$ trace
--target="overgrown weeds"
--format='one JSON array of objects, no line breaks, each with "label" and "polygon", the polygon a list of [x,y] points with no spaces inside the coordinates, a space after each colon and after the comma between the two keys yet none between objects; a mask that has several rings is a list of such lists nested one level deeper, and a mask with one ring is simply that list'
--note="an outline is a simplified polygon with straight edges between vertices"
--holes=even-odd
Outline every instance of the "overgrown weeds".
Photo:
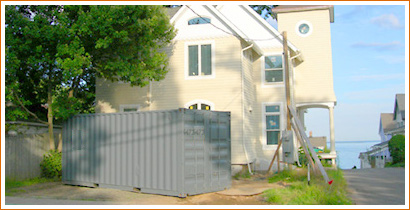
[{"label": "overgrown weeds", "polygon": [[327,184],[320,175],[311,178],[310,185],[308,185],[306,169],[298,169],[296,170],[286,170],[269,178],[269,182],[285,182],[287,183],[286,187],[278,189],[272,189],[265,191],[264,195],[267,202],[274,204],[291,205],[350,205],[352,203],[346,192],[347,188],[346,183],[344,179],[342,170],[329,170],[327,171],[329,178],[334,181],[331,185]]}]

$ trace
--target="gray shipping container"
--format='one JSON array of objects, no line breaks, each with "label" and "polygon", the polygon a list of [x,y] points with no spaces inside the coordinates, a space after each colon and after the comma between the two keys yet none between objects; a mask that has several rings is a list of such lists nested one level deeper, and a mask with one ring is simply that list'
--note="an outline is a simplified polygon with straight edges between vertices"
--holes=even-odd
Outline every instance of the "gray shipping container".
[{"label": "gray shipping container", "polygon": [[65,122],[63,128],[62,180],[64,184],[112,188],[133,191],[138,189],[142,192],[183,197],[191,195],[223,190],[231,187],[231,164],[230,113],[199,110],[178,109],[163,111],[133,112],[101,114],[76,115]]}]

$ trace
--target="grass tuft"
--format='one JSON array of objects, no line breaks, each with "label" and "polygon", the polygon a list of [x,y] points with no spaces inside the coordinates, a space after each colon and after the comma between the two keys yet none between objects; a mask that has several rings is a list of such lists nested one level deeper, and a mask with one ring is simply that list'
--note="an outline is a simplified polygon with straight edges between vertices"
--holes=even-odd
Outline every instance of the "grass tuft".
[{"label": "grass tuft", "polygon": [[288,183],[290,184],[286,187],[281,189],[272,189],[265,191],[264,196],[267,202],[274,204],[291,205],[351,205],[352,203],[346,192],[347,185],[343,177],[343,172],[340,170],[327,170],[329,178],[334,180],[331,186],[323,181],[322,176],[312,177],[310,184],[309,186],[307,182],[306,170],[285,170],[278,174],[269,178],[269,182],[276,182],[280,181]]}]

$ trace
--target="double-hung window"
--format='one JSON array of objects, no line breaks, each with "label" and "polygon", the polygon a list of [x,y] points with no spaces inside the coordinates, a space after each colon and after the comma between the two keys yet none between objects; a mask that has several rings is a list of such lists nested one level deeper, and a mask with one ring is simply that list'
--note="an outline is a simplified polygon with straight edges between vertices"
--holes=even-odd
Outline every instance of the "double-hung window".
[{"label": "double-hung window", "polygon": [[264,83],[267,84],[274,84],[279,82],[283,82],[283,62],[282,55],[274,55],[270,56],[265,56],[264,61]]},{"label": "double-hung window", "polygon": [[192,44],[188,45],[188,51],[187,49],[188,59],[188,70],[187,74],[188,78],[192,78],[211,77],[214,75],[213,62],[213,54],[212,50],[213,46],[214,45],[206,43],[208,44]]},{"label": "double-hung window", "polygon": [[280,105],[265,105],[264,108],[264,113],[265,123],[264,130],[266,138],[266,145],[277,145],[281,134],[281,118]]}]

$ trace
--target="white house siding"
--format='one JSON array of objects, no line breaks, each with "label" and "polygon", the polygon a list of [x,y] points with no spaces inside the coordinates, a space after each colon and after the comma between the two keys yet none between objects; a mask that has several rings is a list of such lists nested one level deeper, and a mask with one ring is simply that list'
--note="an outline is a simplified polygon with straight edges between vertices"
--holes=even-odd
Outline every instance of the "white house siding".
[{"label": "white house siding", "polygon": [[[255,114],[252,112],[255,107],[256,103],[256,87],[254,83],[253,72],[253,55],[254,51],[251,48],[243,52],[243,62],[242,66],[244,73],[244,133],[244,139],[249,161],[252,162],[257,158],[254,147],[254,145],[256,142],[256,137],[257,133],[254,127],[255,122],[256,124],[255,118]],[[242,43],[242,49],[250,45],[246,43]]]},{"label": "white house siding", "polygon": [[120,105],[126,105],[133,104],[140,105],[142,109],[148,105],[146,103],[147,99],[147,95],[148,87],[140,88],[134,87],[132,89],[128,83],[118,82],[113,83],[104,79],[98,78],[96,80],[96,113],[112,113],[120,111]]},{"label": "white house siding", "polygon": [[[295,103],[313,103],[332,102],[336,101],[333,85],[332,60],[330,27],[329,20],[329,10],[315,10],[295,13],[282,13],[278,14],[278,26],[279,32],[287,31],[288,37],[289,40],[300,49],[303,54],[304,62],[297,65],[294,71],[295,84]],[[312,26],[312,33],[306,37],[299,36],[296,31],[296,25],[302,20],[310,22]]]},{"label": "white house siding", "polygon": [[[254,85],[256,92],[256,99],[255,104],[253,108],[252,114],[254,117],[254,121],[253,128],[256,139],[254,146],[257,156],[258,160],[256,166],[256,170],[266,170],[270,163],[277,148],[277,145],[266,145],[266,138],[263,131],[263,104],[268,103],[272,103],[280,105],[281,109],[281,130],[285,129],[286,123],[286,111],[285,107],[286,103],[286,98],[284,82],[273,86],[266,86],[262,84],[263,82],[262,74],[264,62],[264,57],[254,54],[253,71]],[[266,50],[267,54],[265,55],[274,54],[282,54],[283,51],[282,48],[272,48]]]}]

